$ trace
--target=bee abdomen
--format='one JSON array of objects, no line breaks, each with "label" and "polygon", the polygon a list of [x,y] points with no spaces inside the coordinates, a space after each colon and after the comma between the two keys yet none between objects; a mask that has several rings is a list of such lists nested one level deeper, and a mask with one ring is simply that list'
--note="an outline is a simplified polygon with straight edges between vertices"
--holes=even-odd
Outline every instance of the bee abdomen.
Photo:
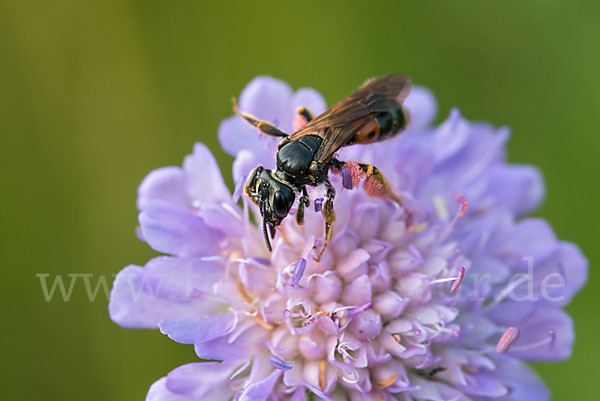
[{"label": "bee abdomen", "polygon": [[352,141],[352,143],[370,143],[388,139],[403,131],[408,123],[408,111],[401,106],[399,106],[396,110],[389,112],[382,112],[374,113],[371,120],[358,131]]}]

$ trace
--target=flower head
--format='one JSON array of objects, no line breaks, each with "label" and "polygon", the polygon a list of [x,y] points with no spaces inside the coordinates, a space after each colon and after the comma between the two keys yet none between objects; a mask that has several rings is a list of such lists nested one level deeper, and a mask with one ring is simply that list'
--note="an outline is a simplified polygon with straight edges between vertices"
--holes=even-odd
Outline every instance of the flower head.
[{"label": "flower head", "polygon": [[[180,167],[165,167],[150,173],[140,186],[138,196],[140,235],[154,250],[170,255],[154,258],[143,267],[127,266],[116,278],[109,307],[112,320],[127,328],[156,328],[177,342],[193,345],[199,358],[221,362],[198,362],[179,367],[150,387],[148,401],[189,400],[299,401],[312,397],[325,400],[546,400],[549,396],[545,386],[522,361],[567,359],[571,352],[573,333],[571,318],[561,309],[586,281],[587,262],[575,245],[557,240],[544,220],[519,217],[537,207],[544,194],[539,171],[529,166],[507,164],[503,155],[509,131],[464,120],[456,109],[440,126],[431,126],[436,107],[431,93],[416,87],[404,103],[411,113],[411,124],[403,135],[382,143],[344,148],[339,152],[342,159],[376,164],[402,196],[416,223],[407,226],[407,210],[386,199],[368,197],[350,172],[329,176],[338,193],[335,200],[336,219],[331,243],[318,263],[314,259],[322,244],[322,188],[311,188],[309,195],[316,207],[306,209],[304,226],[298,226],[291,216],[284,220],[273,243],[272,254],[266,250],[260,227],[253,223],[261,214],[244,196],[238,205],[245,177],[257,164],[273,169],[278,140],[261,135],[236,116],[223,121],[218,133],[224,149],[236,157],[233,168],[235,190],[232,196],[225,185],[215,160],[205,145],[198,144]],[[250,83],[240,96],[240,109],[266,119],[288,133],[299,124],[295,109],[305,106],[315,114],[325,111],[325,103],[317,92],[305,88],[294,93],[284,82],[261,76]]]}]

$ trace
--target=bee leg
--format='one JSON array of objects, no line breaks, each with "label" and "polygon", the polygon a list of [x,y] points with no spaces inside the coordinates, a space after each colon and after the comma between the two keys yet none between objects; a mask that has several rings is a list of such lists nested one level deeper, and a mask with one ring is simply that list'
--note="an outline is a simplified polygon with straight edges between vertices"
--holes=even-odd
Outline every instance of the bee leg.
[{"label": "bee leg", "polygon": [[307,108],[303,107],[299,107],[296,111],[296,116],[293,121],[293,127],[294,131],[297,131],[314,118],[314,115]]},{"label": "bee leg", "polygon": [[310,203],[307,192],[305,187],[302,188],[303,194],[303,196],[299,199],[299,203],[298,208],[296,215],[296,220],[297,224],[301,226],[302,225],[304,224],[304,213],[305,207],[309,207]]},{"label": "bee leg", "polygon": [[366,194],[372,197],[379,197],[391,199],[404,209],[407,216],[407,225],[412,226],[412,216],[410,212],[406,207],[401,196],[396,193],[389,182],[377,167],[371,164],[364,164],[358,163],[365,175],[365,180],[363,186],[363,188]]},{"label": "bee leg", "polygon": [[315,261],[319,262],[331,239],[332,235],[332,225],[336,218],[335,214],[334,205],[333,201],[335,197],[335,190],[330,182],[326,180],[325,184],[327,188],[327,200],[324,205],[323,210],[323,214],[325,219],[324,236],[324,244],[319,253],[315,259]]},{"label": "bee leg", "polygon": [[385,197],[391,199],[396,202],[401,206],[404,206],[402,198],[397,194],[394,191],[390,183],[380,171],[378,168],[371,164],[366,164],[358,163],[365,175],[364,191],[370,196],[375,197]]},{"label": "bee leg", "polygon": [[238,115],[251,125],[259,129],[263,133],[270,136],[277,137],[287,137],[288,135],[279,129],[269,122],[261,120],[256,117],[246,113],[241,112],[238,108],[237,102],[235,98],[232,98],[233,109],[234,113]]}]

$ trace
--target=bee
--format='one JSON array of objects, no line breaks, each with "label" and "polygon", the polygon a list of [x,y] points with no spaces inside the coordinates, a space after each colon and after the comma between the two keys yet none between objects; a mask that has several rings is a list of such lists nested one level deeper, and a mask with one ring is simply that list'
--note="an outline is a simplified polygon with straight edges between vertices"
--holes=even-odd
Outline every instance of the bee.
[{"label": "bee", "polygon": [[[299,108],[296,113],[307,123],[292,134],[285,133],[269,122],[261,120],[238,109],[236,101],[232,99],[234,112],[266,135],[281,138],[276,157],[276,170],[269,170],[259,165],[248,175],[243,191],[259,208],[263,220],[262,225],[265,243],[268,250],[272,250],[269,235],[274,238],[276,229],[289,213],[298,195],[300,195],[296,216],[297,224],[302,225],[304,221],[304,210],[311,204],[305,186],[326,186],[326,199],[322,208],[324,219],[324,244],[315,260],[319,261],[332,237],[332,225],[335,220],[334,201],[336,191],[328,178],[329,170],[342,171],[348,179],[347,163],[336,158],[335,153],[343,147],[355,144],[366,144],[386,140],[402,132],[409,122],[409,114],[402,104],[410,92],[411,80],[406,74],[391,74],[368,80],[348,96],[316,118],[307,108]],[[371,180],[376,191],[367,194],[373,196],[388,197],[402,205],[402,201],[380,171],[374,165],[352,162],[359,167],[362,178]]]}]

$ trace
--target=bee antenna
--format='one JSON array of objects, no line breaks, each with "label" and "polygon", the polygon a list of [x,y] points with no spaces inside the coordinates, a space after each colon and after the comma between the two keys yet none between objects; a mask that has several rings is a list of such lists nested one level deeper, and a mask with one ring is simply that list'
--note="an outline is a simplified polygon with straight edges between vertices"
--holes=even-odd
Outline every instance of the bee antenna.
[{"label": "bee antenna", "polygon": [[263,218],[263,233],[266,245],[269,252],[272,252],[272,248],[270,243],[269,236],[268,234],[266,221]]}]

